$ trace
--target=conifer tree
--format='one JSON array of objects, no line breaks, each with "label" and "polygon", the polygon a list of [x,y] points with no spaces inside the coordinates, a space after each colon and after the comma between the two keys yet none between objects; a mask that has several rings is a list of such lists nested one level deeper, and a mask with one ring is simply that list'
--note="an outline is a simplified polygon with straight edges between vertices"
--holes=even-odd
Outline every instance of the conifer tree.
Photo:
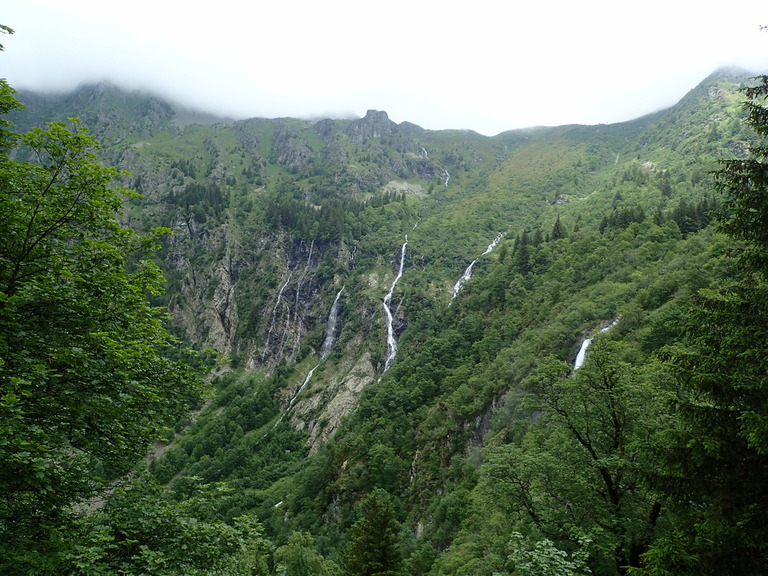
[{"label": "conifer tree", "polygon": [[400,576],[402,572],[402,555],[399,545],[399,524],[395,518],[389,495],[386,491],[376,488],[361,502],[362,516],[352,527],[351,538],[344,561],[344,573],[349,576]]},{"label": "conifer tree", "polygon": [[552,230],[551,235],[551,240],[556,240],[567,237],[567,232],[565,226],[561,223],[559,214],[558,216]]}]

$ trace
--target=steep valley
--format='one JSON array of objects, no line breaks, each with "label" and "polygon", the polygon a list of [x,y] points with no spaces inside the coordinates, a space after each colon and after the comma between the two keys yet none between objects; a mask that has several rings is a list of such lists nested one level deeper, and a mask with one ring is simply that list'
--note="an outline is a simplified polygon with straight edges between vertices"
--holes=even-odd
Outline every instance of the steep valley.
[{"label": "steep valley", "polygon": [[[406,569],[409,574],[491,574],[505,570],[511,532],[524,531],[572,548],[578,533],[604,535],[591,557],[595,573],[618,573],[609,556],[628,542],[652,504],[636,484],[626,484],[627,500],[609,513],[627,519],[626,534],[601,519],[600,491],[584,488],[592,476],[551,446],[558,442],[531,432],[554,408],[531,405],[529,395],[541,388],[548,365],[570,370],[584,339],[593,338],[581,372],[597,381],[609,358],[630,383],[633,406],[655,407],[668,376],[657,355],[683,338],[678,319],[698,290],[731,273],[727,239],[713,228],[708,212],[716,207],[710,175],[720,159],[743,155],[753,141],[740,106],[746,74],[722,71],[711,76],[670,109],[623,124],[530,128],[487,137],[468,131],[428,131],[409,123],[395,124],[380,110],[355,120],[257,119],[186,124],[172,105],[153,95],[124,92],[108,85],[85,86],[64,97],[20,93],[28,108],[12,118],[20,130],[55,118],[81,117],[102,143],[101,159],[125,171],[120,182],[143,196],[124,205],[123,223],[140,231],[168,227],[158,258],[167,280],[166,293],[152,302],[168,308],[173,333],[196,349],[215,349],[220,360],[210,376],[211,397],[166,437],[167,443],[147,468],[172,491],[182,476],[227,483],[231,490],[216,509],[223,519],[254,512],[274,546],[284,545],[295,530],[311,533],[319,553],[339,564],[364,496],[379,487],[392,496]],[[536,485],[532,470],[539,471],[552,502],[526,501],[518,487]],[[554,524],[548,507],[570,511],[566,527]],[[551,447],[551,460],[533,457],[535,445]],[[509,462],[528,462],[530,467],[502,474]],[[587,503],[573,504],[578,486],[589,494]],[[632,435],[636,431],[652,418],[639,415]]]}]

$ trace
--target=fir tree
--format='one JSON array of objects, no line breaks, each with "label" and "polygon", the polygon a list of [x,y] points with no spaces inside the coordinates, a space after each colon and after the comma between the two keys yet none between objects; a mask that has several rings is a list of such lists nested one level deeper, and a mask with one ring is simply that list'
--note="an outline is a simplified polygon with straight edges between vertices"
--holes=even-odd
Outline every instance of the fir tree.
[{"label": "fir tree", "polygon": [[402,572],[402,554],[399,547],[399,524],[395,519],[389,495],[386,491],[376,488],[361,502],[362,516],[352,527],[351,538],[344,561],[344,572],[349,576],[400,576]]},{"label": "fir tree", "polygon": [[567,232],[564,225],[561,223],[559,215],[558,215],[555,223],[552,230],[551,235],[551,240],[556,240],[567,237]]}]

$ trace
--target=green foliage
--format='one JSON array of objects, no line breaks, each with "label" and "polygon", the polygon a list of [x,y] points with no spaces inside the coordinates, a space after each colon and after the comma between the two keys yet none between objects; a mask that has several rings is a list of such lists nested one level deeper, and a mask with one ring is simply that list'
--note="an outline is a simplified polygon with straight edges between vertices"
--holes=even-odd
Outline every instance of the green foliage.
[{"label": "green foliage", "polygon": [[0,150],[4,155],[14,144],[14,140],[10,131],[14,124],[5,117],[11,112],[25,107],[15,98],[16,91],[9,85],[5,79],[0,79]]},{"label": "green foliage", "polygon": [[588,575],[592,573],[587,566],[586,561],[588,556],[583,547],[590,544],[589,540],[582,539],[579,543],[580,547],[569,556],[566,552],[555,547],[552,541],[547,539],[536,542],[532,548],[526,548],[522,534],[514,532],[510,544],[513,550],[509,557],[514,567],[514,574],[518,576],[573,576]]},{"label": "green foliage", "polygon": [[[0,24],[0,34],[13,34],[14,30],[9,27],[5,25]],[[4,47],[1,43],[0,46],[0,51],[4,51]]]},{"label": "green foliage", "polygon": [[[722,228],[738,241],[735,252],[739,255],[733,276],[698,294],[694,307],[684,316],[685,340],[678,346],[670,347],[665,355],[676,373],[678,426],[661,437],[650,454],[665,465],[651,478],[662,491],[673,514],[675,530],[661,539],[647,556],[649,573],[712,574],[732,573],[761,574],[768,570],[765,520],[768,504],[763,487],[768,479],[768,404],[766,400],[768,382],[766,306],[768,294],[765,224],[768,213],[768,175],[763,164],[765,151],[762,144],[751,149],[749,159],[725,161],[716,175],[717,189],[725,195],[724,212],[718,217]],[[762,77],[758,86],[748,89],[750,124],[763,139],[768,132],[764,100],[768,93],[768,79]],[[677,548],[669,546],[672,536],[677,540]]]},{"label": "green foliage", "polygon": [[162,487],[149,477],[141,477],[130,486],[116,491],[104,506],[76,520],[69,536],[74,543],[57,572],[81,576],[119,574],[127,576],[149,574],[160,576],[219,574],[226,576],[266,576],[268,544],[263,538],[260,524],[252,517],[244,516],[227,523],[217,519],[214,514],[216,500],[222,497],[226,489],[224,485],[200,485],[197,479],[188,479],[182,500],[173,501],[163,492]]},{"label": "green foliage", "polygon": [[[57,529],[72,504],[103,489],[106,481],[132,468],[162,427],[182,415],[202,391],[200,374],[183,360],[170,358],[172,350],[179,358],[185,354],[164,327],[164,311],[149,305],[148,298],[162,292],[163,275],[151,257],[161,230],[150,236],[141,236],[115,221],[124,201],[135,194],[110,185],[117,172],[96,163],[97,144],[77,120],[69,124],[57,123],[13,137],[4,131],[0,164],[0,233],[4,239],[0,251],[0,490],[4,496],[0,505],[0,550],[3,566],[43,563],[47,546],[56,547]],[[7,152],[16,144],[31,155],[32,162],[11,161]],[[4,109],[13,108],[12,94],[4,84]]]},{"label": "green foliage", "polygon": [[649,371],[641,375],[633,372],[621,356],[621,347],[598,338],[591,346],[588,362],[574,374],[561,362],[551,359],[537,369],[525,385],[530,392],[523,405],[535,419],[520,440],[488,450],[481,478],[481,496],[491,502],[504,502],[504,511],[518,519],[517,527],[552,540],[563,546],[586,534],[594,542],[592,562],[600,573],[610,573],[610,563],[615,562],[614,573],[621,573],[625,566],[639,565],[639,552],[645,550],[651,539],[659,511],[653,495],[643,490],[637,471],[637,447],[664,425],[664,404],[653,383],[660,376]]},{"label": "green foliage", "polygon": [[[709,172],[715,159],[749,148],[734,99],[733,79],[712,78],[672,110],[620,125],[519,130],[489,138],[466,132],[428,131],[377,116],[361,120],[254,120],[209,126],[187,125],[165,105],[101,88],[80,91],[74,98],[113,145],[101,154],[133,169],[133,180],[123,179],[145,195],[126,202],[124,220],[145,231],[162,224],[177,232],[157,255],[168,271],[168,300],[179,335],[226,352],[234,369],[212,380],[216,394],[191,418],[177,422],[170,446],[149,467],[168,490],[165,501],[187,498],[185,476],[197,475],[206,483],[227,481],[233,492],[212,502],[211,523],[256,513],[275,545],[274,570],[281,573],[332,572],[343,557],[364,496],[386,489],[402,525],[393,532],[403,555],[402,570],[412,574],[477,574],[554,570],[612,575],[638,565],[643,551],[651,569],[692,565],[699,551],[690,547],[662,565],[675,536],[702,543],[715,532],[694,532],[646,482],[668,461],[662,440],[677,433],[667,401],[681,389],[668,373],[677,365],[656,362],[659,350],[698,353],[693,342],[680,347],[692,295],[735,273],[724,254],[733,247],[710,228]],[[404,233],[409,240],[405,272],[395,291],[395,330],[400,348],[396,362],[378,382],[385,343],[380,301],[392,279]],[[285,410],[317,358],[330,305],[340,286],[345,286],[337,343],[291,409]],[[748,304],[754,296],[725,283],[727,305],[710,317],[712,336],[735,342],[765,336],[758,330],[718,331],[732,304],[760,317],[761,309]],[[572,376],[568,373],[579,341],[620,316],[622,321],[594,341],[588,362]],[[743,417],[743,442],[762,445],[762,415],[758,412]],[[452,286],[474,258],[473,277],[451,302]],[[137,110],[154,121],[136,128],[125,113]],[[479,255],[501,230],[505,237],[493,253]],[[118,471],[98,462],[87,465],[105,477]],[[131,274],[138,270],[139,255],[125,261]],[[508,543],[511,532],[521,533],[523,542]],[[33,158],[19,148],[16,161]],[[640,449],[657,445],[661,454]]]},{"label": "green foliage", "polygon": [[275,572],[277,576],[332,576],[340,573],[337,567],[333,562],[328,562],[320,555],[315,550],[313,538],[307,533],[294,532],[289,538],[287,544],[278,548],[274,554]]},{"label": "green foliage", "polygon": [[352,526],[350,540],[344,559],[344,573],[349,576],[400,576],[402,572],[402,555],[399,545],[399,525],[395,519],[389,495],[381,489],[374,489],[360,504],[362,515],[358,521]]}]

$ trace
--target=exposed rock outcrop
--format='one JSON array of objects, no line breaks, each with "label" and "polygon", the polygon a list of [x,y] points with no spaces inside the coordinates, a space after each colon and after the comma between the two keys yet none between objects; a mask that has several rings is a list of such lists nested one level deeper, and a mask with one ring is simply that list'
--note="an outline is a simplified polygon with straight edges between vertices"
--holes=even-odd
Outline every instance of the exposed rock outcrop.
[{"label": "exposed rock outcrop", "polygon": [[397,125],[389,119],[385,111],[368,110],[364,118],[354,121],[350,124],[346,131],[351,141],[358,143],[371,138],[380,138],[389,136],[395,133],[397,129]]}]

